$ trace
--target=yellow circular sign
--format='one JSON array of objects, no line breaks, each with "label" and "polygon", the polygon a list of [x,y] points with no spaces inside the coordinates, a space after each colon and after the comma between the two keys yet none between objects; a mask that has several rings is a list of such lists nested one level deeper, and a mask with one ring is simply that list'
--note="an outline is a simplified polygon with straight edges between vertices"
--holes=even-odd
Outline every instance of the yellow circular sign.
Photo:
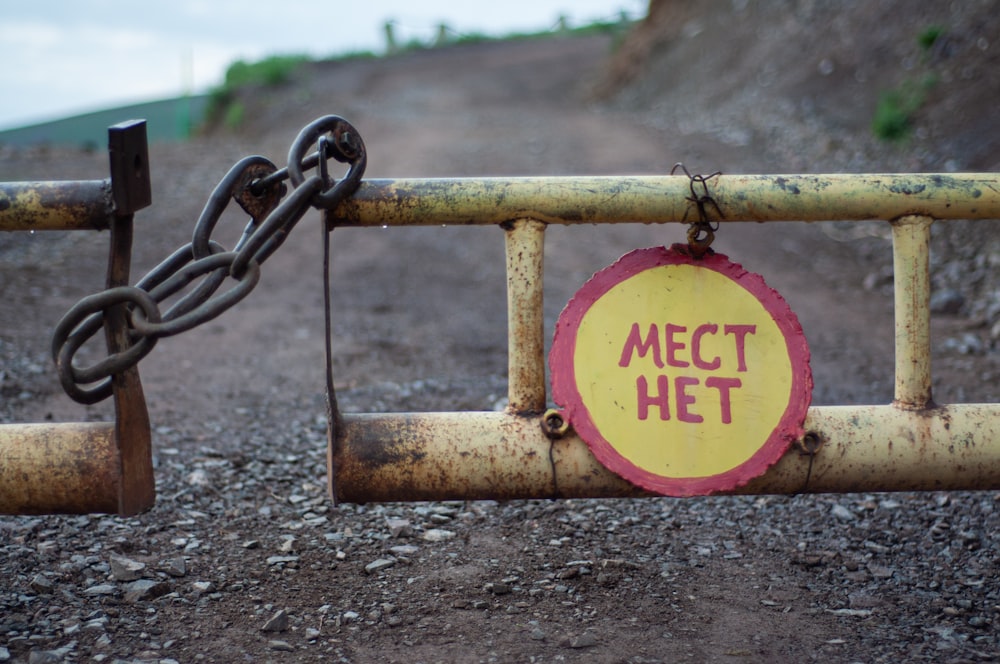
[{"label": "yellow circular sign", "polygon": [[566,409],[566,418],[605,466],[640,486],[665,495],[697,495],[734,488],[766,470],[801,433],[812,387],[807,345],[799,323],[782,298],[759,278],[717,253],[694,258],[681,247],[636,250],[589,280],[561,314],[550,359],[555,401]]}]

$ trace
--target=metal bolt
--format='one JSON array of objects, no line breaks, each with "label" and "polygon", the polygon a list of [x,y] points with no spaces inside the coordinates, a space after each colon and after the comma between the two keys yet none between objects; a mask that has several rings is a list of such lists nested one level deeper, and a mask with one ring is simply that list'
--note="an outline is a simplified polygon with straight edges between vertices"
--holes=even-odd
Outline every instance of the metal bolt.
[{"label": "metal bolt", "polygon": [[561,438],[568,432],[570,427],[568,422],[561,412],[555,409],[550,409],[543,415],[542,422],[542,427],[548,437],[555,438]]}]

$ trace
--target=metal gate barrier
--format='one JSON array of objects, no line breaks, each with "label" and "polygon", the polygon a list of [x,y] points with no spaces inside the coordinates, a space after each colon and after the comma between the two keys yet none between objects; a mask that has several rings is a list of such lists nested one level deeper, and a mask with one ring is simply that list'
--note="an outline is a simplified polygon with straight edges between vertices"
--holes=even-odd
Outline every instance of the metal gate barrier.
[{"label": "metal gate barrier", "polygon": [[[353,502],[414,500],[621,497],[650,495],[599,464],[559,409],[548,408],[542,294],[544,235],[549,224],[638,223],[690,223],[691,210],[706,204],[692,193],[690,176],[369,180],[357,185],[364,167],[364,145],[345,121],[330,115],[306,128],[292,147],[288,169],[279,171],[259,157],[240,161],[205,208],[218,213],[240,184],[246,194],[254,177],[276,189],[290,173],[297,192],[283,203],[270,202],[262,227],[276,236],[249,235],[250,263],[262,262],[276,248],[312,199],[326,197],[326,228],[437,225],[494,225],[505,233],[508,300],[508,406],[503,412],[341,413],[329,378],[328,476],[333,500]],[[895,279],[895,396],[890,405],[810,407],[801,438],[771,468],[731,493],[770,493],[1000,489],[1000,404],[935,404],[931,398],[929,244],[934,220],[1000,218],[1000,174],[869,174],[865,175],[721,175],[712,180],[712,204],[726,213],[721,222],[885,220],[892,226]],[[135,366],[111,375],[116,414],[114,423],[0,424],[0,513],[112,512],[128,516],[150,508],[154,500],[149,417]],[[144,122],[129,122],[110,128],[111,180],[0,184],[0,230],[111,229],[108,289],[128,284],[133,213],[151,203]],[[122,356],[135,346],[128,326],[137,324],[125,301],[100,303],[109,353]],[[326,191],[325,157],[352,164],[347,178]],[[305,144],[328,131],[334,139],[316,154],[304,159]],[[217,257],[233,264],[244,250],[197,261],[218,270]],[[307,162],[322,172],[305,180],[301,170]],[[201,237],[206,247],[215,216]]]},{"label": "metal gate barrier", "polygon": [[[503,412],[368,414],[333,414],[329,436],[328,475],[333,499],[350,502],[414,500],[619,497],[649,495],[599,464],[559,411],[547,407],[542,303],[543,241],[548,224],[690,222],[692,201],[689,176],[485,179],[374,180],[364,182],[351,199],[327,214],[328,227],[448,225],[499,225],[506,235],[509,338],[509,407]],[[844,220],[886,220],[892,227],[895,279],[895,395],[891,405],[810,407],[804,427],[806,433],[774,466],[732,493],[770,493],[1000,489],[1000,404],[936,405],[931,398],[929,244],[933,220],[1000,218],[1000,177],[996,174],[868,174],[864,175],[719,175],[712,183],[712,200],[726,214],[721,223]]]},{"label": "metal gate barrier", "polygon": [[[74,513],[98,512],[130,515],[145,511],[154,505],[155,489],[152,463],[150,424],[138,371],[134,366],[114,375],[111,381],[115,412],[115,422],[0,424],[0,513],[19,514]],[[145,121],[129,121],[109,128],[110,180],[0,183],[0,231],[71,230],[110,230],[109,257],[106,282],[108,288],[126,285],[129,281],[134,213],[150,204],[151,194]],[[130,344],[122,320],[127,314],[124,305],[110,306],[103,321],[109,354],[125,350]]]}]

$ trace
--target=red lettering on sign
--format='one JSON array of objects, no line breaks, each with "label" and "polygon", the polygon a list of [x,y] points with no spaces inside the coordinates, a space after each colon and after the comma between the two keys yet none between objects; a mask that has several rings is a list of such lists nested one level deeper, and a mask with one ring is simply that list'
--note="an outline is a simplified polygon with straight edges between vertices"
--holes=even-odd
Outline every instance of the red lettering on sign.
[{"label": "red lettering on sign", "polygon": [[702,337],[706,334],[716,335],[719,325],[708,323],[698,326],[692,335],[691,342],[692,361],[697,368],[704,370],[712,371],[720,368],[721,364],[721,357],[717,356],[710,361],[706,362],[701,355],[701,345]]},{"label": "red lettering on sign", "polygon": [[[651,394],[649,380],[643,374],[636,378],[637,404],[637,416],[640,421],[648,420],[650,408],[659,408],[659,420],[668,422],[671,418],[671,382],[668,376],[661,374],[656,377],[656,393]],[[688,390],[702,384],[698,378],[689,376],[676,376],[673,380],[673,399],[674,411],[679,422],[701,424],[704,420],[703,415],[692,411],[691,407],[697,402],[697,394]],[[743,386],[739,378],[711,376],[704,381],[704,386],[718,391],[720,404],[719,415],[721,424],[732,424],[732,390]]]},{"label": "red lettering on sign", "polygon": [[680,421],[688,423],[699,423],[703,422],[703,416],[688,411],[688,406],[695,403],[695,396],[686,393],[687,386],[699,385],[699,380],[693,377],[679,376],[674,380],[677,408],[677,416]]},{"label": "red lettering on sign", "polygon": [[683,333],[687,333],[687,327],[667,323],[664,327],[665,344],[666,364],[673,367],[687,367],[691,364],[684,360],[677,359],[676,352],[683,349],[687,346],[675,338],[675,334]]},{"label": "red lettering on sign", "polygon": [[629,367],[634,352],[638,351],[640,357],[644,357],[648,352],[652,351],[653,361],[658,368],[663,368],[663,364],[657,327],[655,323],[650,325],[646,338],[642,339],[638,323],[633,323],[628,337],[624,345],[619,362],[619,367]]},{"label": "red lettering on sign", "polygon": [[728,378],[713,376],[706,379],[705,384],[708,387],[717,389],[719,391],[721,423],[729,425],[732,421],[730,389],[742,387],[741,379],[736,378]]},{"label": "red lettering on sign", "polygon": [[650,395],[649,392],[647,379],[643,376],[639,376],[636,380],[638,401],[638,418],[643,421],[648,418],[648,410],[650,406],[658,406],[660,409],[660,419],[667,422],[670,418],[669,395],[669,386],[668,377],[660,374],[657,378],[657,383],[658,395]]},{"label": "red lettering on sign", "polygon": [[738,363],[737,372],[747,372],[745,356],[745,338],[747,334],[756,334],[756,325],[725,325],[724,332],[726,335],[733,334],[735,339]]}]

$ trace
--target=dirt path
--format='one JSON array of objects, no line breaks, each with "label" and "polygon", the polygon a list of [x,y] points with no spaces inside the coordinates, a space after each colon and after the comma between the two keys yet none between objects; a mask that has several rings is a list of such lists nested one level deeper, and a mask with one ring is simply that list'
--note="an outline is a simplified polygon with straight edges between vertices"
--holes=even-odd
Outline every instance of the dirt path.
[{"label": "dirt path", "polygon": [[[845,661],[998,654],[992,623],[997,601],[992,496],[869,496],[622,501],[579,501],[329,507],[324,498],[320,230],[310,217],[266,266],[262,283],[248,302],[204,328],[163,343],[141,367],[154,426],[161,500],[153,511],[138,518],[0,519],[0,544],[8,548],[0,604],[0,634],[15,661],[28,661],[28,652],[72,644],[76,655],[190,661],[243,661],[464,662]],[[259,152],[279,162],[299,127],[324,112],[344,115],[359,128],[369,147],[368,177],[667,173],[678,160],[699,171],[782,171],[760,146],[728,147],[706,136],[663,136],[633,115],[587,104],[583,87],[608,52],[605,38],[468,46],[310,70],[304,84],[264,102],[241,135],[153,148],[154,207],[138,217],[137,275],[184,241],[210,189],[239,155]],[[493,409],[505,393],[506,335],[502,232],[494,228],[335,230],[334,270],[336,375],[345,411]],[[725,226],[717,248],[765,277],[796,309],[812,346],[817,403],[883,403],[891,399],[892,322],[890,297],[881,291],[858,293],[864,278],[890,261],[882,239],[836,242],[817,225]],[[47,332],[74,299],[100,286],[102,240],[52,237],[13,241],[0,251],[4,356],[10,363],[1,414],[16,421],[80,418],[81,409],[62,398],[46,362]],[[583,281],[630,249],[683,240],[683,227],[551,228],[547,237],[546,310],[549,324]],[[103,157],[49,152],[0,161],[0,180],[104,177]],[[127,602],[106,562],[113,553],[139,560],[167,586],[159,599]],[[283,608],[290,619],[285,630],[261,632],[266,620]],[[29,588],[35,574],[47,574],[58,587],[48,594]],[[977,537],[937,537],[930,529],[944,521],[951,533],[975,531]],[[430,542],[425,534],[438,527],[455,535],[444,542]],[[183,574],[164,573],[164,561],[184,559]],[[969,394],[983,391],[974,375],[959,386]],[[66,630],[103,616],[102,629]],[[392,565],[366,574],[366,565],[392,557]],[[106,594],[85,591],[109,580],[115,588]],[[107,415],[99,406],[84,416]]]}]

